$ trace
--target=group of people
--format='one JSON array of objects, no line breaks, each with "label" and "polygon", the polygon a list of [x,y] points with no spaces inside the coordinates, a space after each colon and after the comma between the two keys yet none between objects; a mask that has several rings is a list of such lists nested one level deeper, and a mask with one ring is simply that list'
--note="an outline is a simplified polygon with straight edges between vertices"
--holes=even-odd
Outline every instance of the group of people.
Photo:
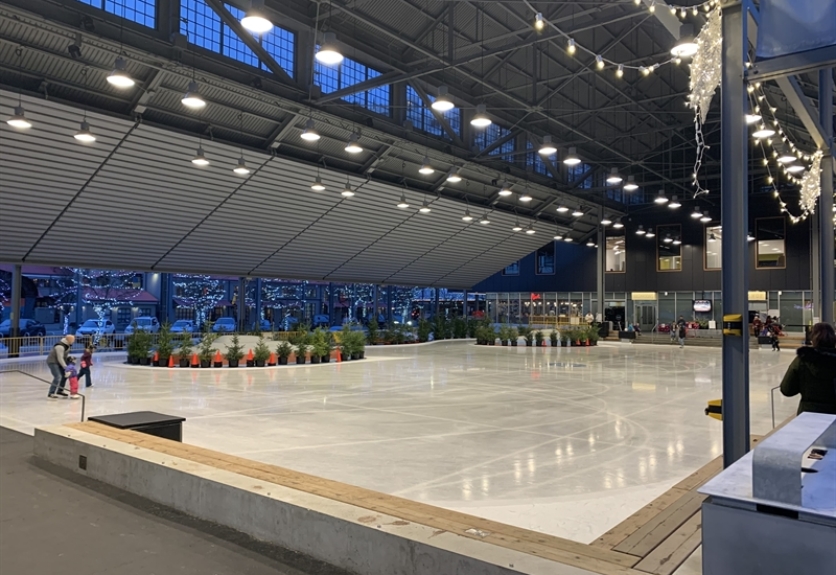
[{"label": "group of people", "polygon": [[777,317],[766,316],[765,322],[761,320],[759,315],[755,315],[752,324],[752,329],[754,337],[769,337],[773,351],[780,351],[780,342],[779,337],[783,335],[782,331],[782,327]]},{"label": "group of people", "polygon": [[[47,364],[52,376],[52,380],[48,394],[48,398],[68,397],[73,400],[81,397],[78,392],[80,379],[86,378],[86,387],[92,387],[92,381],[91,370],[93,362],[92,358],[93,348],[89,346],[85,347],[84,351],[80,359],[80,370],[76,363],[76,358],[70,355],[70,350],[75,342],[75,335],[65,335],[51,350],[47,358]],[[68,382],[70,386],[70,392],[68,395],[65,389]]]}]

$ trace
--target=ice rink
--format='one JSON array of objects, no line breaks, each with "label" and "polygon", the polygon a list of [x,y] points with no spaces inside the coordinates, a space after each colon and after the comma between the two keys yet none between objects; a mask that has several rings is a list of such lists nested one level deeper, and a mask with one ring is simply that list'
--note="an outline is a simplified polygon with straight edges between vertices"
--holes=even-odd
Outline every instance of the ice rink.
[{"label": "ice rink", "polygon": [[[150,410],[187,417],[183,434],[186,442],[588,543],[721,453],[721,423],[703,415],[707,400],[721,397],[720,349],[614,344],[590,348],[479,347],[467,342],[441,342],[427,345],[367,348],[367,360],[318,366],[237,370],[147,369],[106,362],[94,367],[94,387],[87,391],[87,415]],[[31,434],[34,426],[79,420],[81,401],[47,400],[45,384],[21,373],[0,373],[0,425]],[[771,430],[770,389],[778,385],[794,352],[751,351],[752,434]],[[794,412],[798,400],[776,395],[776,417],[779,422]],[[49,377],[42,359],[26,368],[34,375]]]}]

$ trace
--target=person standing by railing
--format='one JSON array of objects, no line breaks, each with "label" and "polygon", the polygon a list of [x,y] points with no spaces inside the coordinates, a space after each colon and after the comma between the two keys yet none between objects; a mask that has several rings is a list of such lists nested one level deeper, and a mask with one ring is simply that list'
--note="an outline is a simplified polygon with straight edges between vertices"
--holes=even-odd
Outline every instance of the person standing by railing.
[{"label": "person standing by railing", "polygon": [[47,364],[53,377],[48,394],[48,398],[55,398],[61,396],[66,397],[68,394],[64,391],[65,377],[65,373],[70,350],[75,341],[75,335],[68,335],[63,338],[53,347],[48,356],[47,360]]}]

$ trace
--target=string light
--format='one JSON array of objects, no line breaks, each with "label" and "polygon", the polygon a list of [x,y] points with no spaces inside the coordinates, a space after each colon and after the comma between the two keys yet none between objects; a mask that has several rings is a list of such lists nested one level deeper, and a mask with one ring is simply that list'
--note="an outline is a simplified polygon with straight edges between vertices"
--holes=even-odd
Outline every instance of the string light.
[{"label": "string light", "polygon": [[696,189],[695,196],[709,192],[700,185],[699,175],[707,146],[704,137],[703,128],[715,93],[720,84],[721,68],[717,63],[722,61],[722,16],[720,10],[712,10],[707,17],[707,21],[695,39],[697,49],[692,58],[690,74],[690,92],[688,101],[694,112],[695,140],[697,149],[692,184]]},{"label": "string light", "polygon": [[576,44],[574,39],[573,38],[569,38],[567,42],[567,51],[570,55],[575,53],[576,51]]},{"label": "string light", "polygon": [[619,64],[616,71],[616,77],[618,78],[622,78],[624,74],[624,66],[623,64]]}]

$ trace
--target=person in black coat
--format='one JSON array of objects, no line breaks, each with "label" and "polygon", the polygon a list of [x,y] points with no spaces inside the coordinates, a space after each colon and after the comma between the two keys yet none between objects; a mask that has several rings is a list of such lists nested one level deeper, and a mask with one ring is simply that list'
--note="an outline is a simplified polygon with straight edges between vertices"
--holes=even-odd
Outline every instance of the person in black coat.
[{"label": "person in black coat", "polygon": [[800,394],[801,398],[797,413],[812,412],[836,415],[836,333],[831,325],[824,323],[819,323],[813,326],[811,333],[812,346],[799,348],[796,357],[788,368],[780,387],[782,394],[789,397]]}]

